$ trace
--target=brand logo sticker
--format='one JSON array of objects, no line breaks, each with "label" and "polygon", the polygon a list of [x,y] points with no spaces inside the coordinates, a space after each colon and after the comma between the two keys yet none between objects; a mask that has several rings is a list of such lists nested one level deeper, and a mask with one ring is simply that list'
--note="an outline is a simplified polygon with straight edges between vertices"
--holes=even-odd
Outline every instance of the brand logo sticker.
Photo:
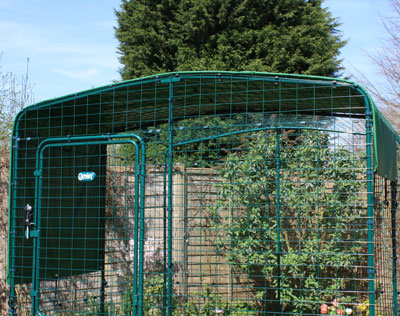
[{"label": "brand logo sticker", "polygon": [[80,181],[84,181],[88,182],[89,181],[93,181],[95,179],[96,175],[94,172],[80,172],[78,175],[78,180]]}]

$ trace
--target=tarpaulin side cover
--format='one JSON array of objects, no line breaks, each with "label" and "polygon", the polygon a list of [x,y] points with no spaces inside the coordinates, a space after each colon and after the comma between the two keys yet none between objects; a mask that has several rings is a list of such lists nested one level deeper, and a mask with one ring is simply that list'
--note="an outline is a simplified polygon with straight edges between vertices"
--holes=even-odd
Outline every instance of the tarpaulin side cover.
[{"label": "tarpaulin side cover", "polygon": [[386,179],[393,181],[397,181],[397,150],[396,142],[399,142],[399,136],[393,129],[389,123],[380,111],[373,105],[373,123],[374,145],[374,169],[375,173]]},{"label": "tarpaulin side cover", "polygon": [[[48,280],[97,271],[101,269],[104,263],[104,253],[100,250],[103,249],[105,227],[105,187],[106,145],[89,145],[87,146],[63,147],[52,147],[43,151],[42,185],[39,189],[41,204],[41,216],[36,222],[40,221],[40,249],[38,249],[39,257],[39,279]],[[22,208],[17,210],[19,215],[16,243],[14,253],[18,275],[15,279],[15,283],[30,283],[32,279],[32,272],[33,238],[25,239],[19,231],[23,229]],[[78,181],[78,173],[88,171],[95,172],[96,177],[93,181],[87,182]]]},{"label": "tarpaulin side cover", "polygon": [[[52,147],[45,150],[43,158],[45,165],[42,171],[43,184],[39,192],[42,196],[41,219],[41,243],[45,251],[39,253],[41,270],[40,277],[47,280],[67,276],[97,271],[102,268],[104,259],[104,252],[105,212],[105,194],[106,145],[86,145],[84,146],[62,147]],[[80,181],[78,175],[83,172],[93,172],[96,176],[93,181]]]}]

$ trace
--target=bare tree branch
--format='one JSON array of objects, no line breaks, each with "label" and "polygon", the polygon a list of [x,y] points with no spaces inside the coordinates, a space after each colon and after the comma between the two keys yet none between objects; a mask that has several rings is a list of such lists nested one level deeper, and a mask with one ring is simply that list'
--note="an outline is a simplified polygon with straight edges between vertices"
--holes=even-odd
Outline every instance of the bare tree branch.
[{"label": "bare tree branch", "polygon": [[391,16],[382,18],[383,25],[387,33],[388,37],[380,53],[376,56],[369,55],[370,58],[377,67],[378,72],[383,76],[384,81],[378,85],[373,83],[361,73],[360,76],[359,81],[365,85],[381,106],[381,110],[385,113],[389,120],[397,131],[400,132],[400,0],[391,0],[392,11]]},{"label": "bare tree branch", "polygon": [[0,152],[8,151],[13,123],[14,118],[17,113],[26,106],[34,102],[33,92],[32,94],[33,87],[29,81],[29,59],[27,59],[27,63],[26,74],[19,79],[17,76],[10,72],[3,72],[1,66],[1,54],[0,56]]}]

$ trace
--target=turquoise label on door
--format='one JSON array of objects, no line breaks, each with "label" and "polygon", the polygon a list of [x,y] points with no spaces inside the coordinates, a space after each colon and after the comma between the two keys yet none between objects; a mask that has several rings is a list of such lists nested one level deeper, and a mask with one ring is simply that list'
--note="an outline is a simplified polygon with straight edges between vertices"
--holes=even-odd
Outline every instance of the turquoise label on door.
[{"label": "turquoise label on door", "polygon": [[81,181],[86,181],[84,182],[93,181],[95,179],[96,175],[94,172],[80,172],[78,175],[78,180]]}]

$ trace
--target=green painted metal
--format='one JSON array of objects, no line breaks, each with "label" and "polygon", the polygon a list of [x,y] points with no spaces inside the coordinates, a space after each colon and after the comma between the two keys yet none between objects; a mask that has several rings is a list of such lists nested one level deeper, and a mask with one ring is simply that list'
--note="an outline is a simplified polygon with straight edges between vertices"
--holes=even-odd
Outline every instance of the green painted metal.
[{"label": "green painted metal", "polygon": [[283,306],[282,302],[281,293],[283,288],[282,284],[281,265],[281,233],[282,235],[281,228],[281,188],[280,190],[281,174],[280,169],[281,159],[280,155],[281,129],[277,129],[276,132],[276,192],[276,219],[277,225],[276,230],[277,236],[276,245],[276,249],[278,272],[278,297],[277,297],[279,304],[279,309],[280,315],[283,315]]},{"label": "green painted metal", "polygon": [[[15,229],[16,225],[16,211],[17,207],[16,203],[16,199],[11,199],[10,197],[9,201],[9,208],[12,213],[12,220],[8,222],[9,241],[8,246],[10,255],[7,259],[8,263],[8,272],[10,271],[10,289],[9,304],[10,314],[14,316],[14,303],[16,298],[15,289],[15,273],[16,269],[15,260],[15,256],[16,242],[15,244],[16,233]],[[8,187],[15,197],[16,186],[11,186],[11,184],[17,182],[16,173],[17,168],[18,170],[18,164],[16,161],[10,169],[9,177],[10,181],[10,186]],[[18,143],[14,140],[19,136],[13,136],[12,139],[12,146],[14,146]],[[12,159],[13,151],[11,151],[10,156],[10,161],[14,161]],[[15,158],[17,158],[17,152],[14,152]],[[12,173],[12,168],[16,169]]]},{"label": "green painted metal", "polygon": [[[41,215],[42,185],[41,170],[43,170],[43,153],[47,148],[56,147],[84,146],[91,145],[128,144],[134,145],[136,149],[136,161],[139,161],[139,152],[137,143],[131,140],[115,141],[94,141],[78,142],[74,143],[72,139],[72,142],[64,143],[57,143],[47,144],[43,146],[39,146],[38,153],[39,151],[39,166],[37,176],[39,180],[38,182],[37,191],[38,196],[37,198],[38,204],[35,210],[35,214],[34,218],[38,219],[35,225],[37,228],[37,232],[40,232],[41,227],[40,222]],[[40,265],[39,267],[40,258],[39,254],[40,250],[40,240],[39,233],[35,235],[31,234],[31,237],[39,237],[34,239],[34,258],[36,258],[34,261],[33,272],[34,270],[32,284],[35,284],[34,289],[35,293],[40,291],[39,282],[39,277]],[[40,315],[44,315],[40,312],[39,307],[38,297],[36,294],[33,301],[34,308],[32,310],[32,315],[34,316],[36,311]],[[137,297],[137,283],[134,279],[132,296]],[[135,203],[135,214],[138,214],[138,203]],[[137,268],[137,260],[135,257],[134,262],[134,269]],[[46,141],[57,141],[57,139],[50,139]],[[136,229],[137,231],[137,222],[135,222]],[[137,255],[137,251],[135,251],[135,256]],[[139,239],[143,241],[143,238]],[[138,181],[136,181],[137,185]]]},{"label": "green painted metal", "polygon": [[[138,240],[142,241],[139,245],[139,298],[137,310],[139,316],[143,314],[143,293],[144,273],[143,269],[144,259],[144,237],[145,215],[145,197],[146,191],[145,193],[146,171],[146,152],[145,145],[139,136],[135,137],[140,141],[141,147],[140,172],[140,231],[140,235]],[[134,308],[132,315],[137,315]]]},{"label": "green painted metal", "polygon": [[[49,106],[58,102],[64,102],[77,99],[78,97],[82,98],[107,92],[116,88],[122,88],[131,86],[157,82],[168,83],[174,80],[178,81],[182,78],[201,78],[212,79],[216,77],[226,76],[230,76],[235,79],[241,79],[246,78],[247,82],[250,81],[274,82],[285,83],[301,83],[311,81],[314,86],[350,87],[354,88],[361,96],[365,95],[371,103],[371,109],[373,112],[375,121],[375,114],[379,112],[366,90],[354,82],[342,79],[317,76],[311,76],[288,74],[273,73],[251,72],[245,71],[241,72],[223,71],[199,71],[195,72],[184,72],[168,73],[136,79],[130,80],[109,85],[54,99],[32,105],[38,107]],[[385,121],[384,125],[389,134],[393,135],[397,142],[400,142],[400,138],[387,121]],[[374,141],[374,153],[376,157],[378,151],[382,149],[380,147],[380,142]],[[19,123],[19,117],[24,111],[24,110],[16,117],[16,122]],[[362,110],[355,111],[362,113]]]},{"label": "green painted metal", "polygon": [[374,281],[375,277],[375,273],[374,240],[374,208],[373,177],[373,170],[372,127],[372,110],[370,104],[366,98],[366,101],[366,137],[366,159],[367,167],[366,171],[367,187],[367,199],[368,204],[367,207],[368,229],[368,259],[369,299],[369,315],[375,315],[375,283]]},{"label": "green painted metal", "polygon": [[396,229],[397,209],[398,205],[397,198],[397,183],[392,181],[391,181],[390,185],[391,187],[390,191],[391,191],[391,212],[392,244],[392,263],[393,275],[392,279],[393,283],[393,309],[394,315],[398,315],[399,311],[398,294],[398,283],[397,262],[398,258],[397,251],[397,227]]},{"label": "green painted metal", "polygon": [[[36,160],[37,164],[35,173],[36,177],[36,191],[38,204],[35,208],[34,218],[36,219],[35,228],[36,226],[36,234],[30,234],[34,241],[34,260],[32,281],[34,293],[40,293],[39,277],[40,269],[39,263],[40,259],[39,253],[40,251],[40,231],[41,227],[40,222],[41,215],[42,187],[43,154],[46,149],[54,147],[68,147],[94,145],[109,145],[126,144],[133,145],[135,149],[136,170],[141,171],[136,173],[135,190],[135,218],[136,218],[134,230],[135,240],[143,241],[144,212],[145,176],[145,147],[140,137],[134,134],[126,134],[124,135],[114,135],[87,137],[75,137],[47,139],[40,144],[37,150]],[[139,272],[134,274],[132,296],[133,302],[137,302],[133,307],[132,315],[141,314],[141,310],[140,306],[143,289],[143,243],[141,242],[139,246],[135,242],[134,254],[135,254],[133,270]],[[32,300],[32,316],[39,315],[43,315],[39,309],[38,294],[35,294]],[[141,222],[140,235],[140,240],[138,237],[138,221],[139,217]],[[138,145],[132,138],[140,142],[141,148]],[[139,265],[138,262],[138,247],[140,252],[139,257]],[[139,202],[139,183],[140,187],[140,205]],[[139,293],[138,290],[138,278],[139,280]]]},{"label": "green painted metal", "polygon": [[173,179],[173,152],[174,136],[173,138],[174,127],[173,123],[174,119],[174,94],[173,83],[171,82],[169,86],[169,110],[168,123],[169,127],[168,144],[168,210],[167,208],[168,216],[168,241],[167,245],[168,251],[167,268],[167,285],[168,283],[167,292],[167,315],[172,316],[173,304],[172,300],[173,296],[173,281],[172,277],[173,273],[173,263],[172,252],[173,246],[172,242],[173,238],[172,234],[173,234],[173,191],[172,187]]},{"label": "green painted metal", "polygon": [[[168,149],[164,152],[163,161],[163,239],[164,241],[168,240],[168,223],[167,225],[168,216],[167,187],[168,162],[167,156],[170,150]],[[167,312],[168,282],[168,254],[167,256],[168,250],[167,244],[168,243],[164,242],[163,249],[163,282],[162,315],[165,316]]]},{"label": "green painted metal", "polygon": [[[115,84],[44,102],[26,108],[17,118],[13,132],[17,146],[12,154],[11,178],[21,183],[10,187],[10,228],[17,233],[10,235],[10,300],[16,304],[10,315],[29,314],[33,315],[80,314],[161,316],[191,315],[320,315],[327,304],[330,309],[352,309],[351,314],[365,316],[394,315],[398,313],[396,252],[398,243],[395,228],[398,220],[396,213],[386,207],[385,177],[376,168],[375,155],[382,150],[382,140],[376,138],[374,104],[364,89],[349,81],[319,77],[245,72],[182,72],[148,77]],[[63,248],[68,253],[74,246],[63,247],[61,240],[56,253],[41,237],[41,222],[48,223],[49,210],[42,214],[42,199],[48,209],[55,205],[61,223],[73,207],[91,215],[98,208],[105,229],[87,226],[99,240],[95,247],[87,236],[80,250],[89,255],[82,260],[71,260],[71,269],[57,278],[53,274],[62,270]],[[93,164],[99,180],[97,189],[78,192],[78,186],[68,179],[70,173],[61,171],[43,172],[47,168],[72,169],[76,161],[83,167]],[[31,240],[23,240],[21,221],[23,205],[34,204],[35,226],[31,232]],[[69,192],[83,203],[72,201],[66,214],[62,217],[59,200]],[[96,266],[91,248],[108,255],[107,265],[101,263],[102,254]],[[383,119],[383,127],[397,143],[400,138]],[[33,279],[29,297],[20,290]],[[396,158],[387,158],[390,168],[397,167]],[[57,148],[80,147],[86,150],[65,151]],[[46,266],[54,258],[59,270]],[[85,269],[78,268],[80,261],[88,263]],[[32,168],[33,160],[45,164]],[[119,216],[129,209],[133,216]],[[71,186],[62,194],[61,186]]]}]

